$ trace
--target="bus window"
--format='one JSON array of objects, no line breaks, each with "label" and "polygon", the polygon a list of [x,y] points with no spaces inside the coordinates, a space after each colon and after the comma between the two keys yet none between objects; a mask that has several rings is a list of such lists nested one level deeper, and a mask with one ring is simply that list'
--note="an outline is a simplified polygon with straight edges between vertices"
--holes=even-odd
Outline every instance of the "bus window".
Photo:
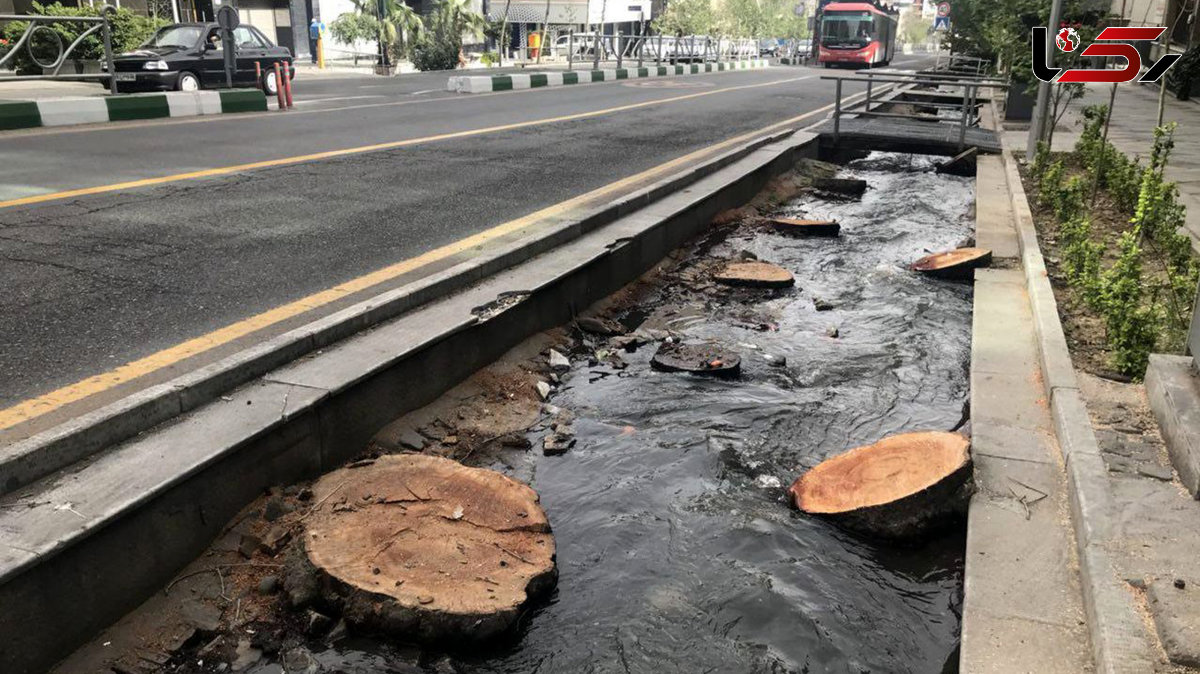
[{"label": "bus window", "polygon": [[870,42],[874,34],[874,23],[872,14],[867,12],[860,13],[827,13],[822,23],[821,42],[823,46],[864,46]]}]

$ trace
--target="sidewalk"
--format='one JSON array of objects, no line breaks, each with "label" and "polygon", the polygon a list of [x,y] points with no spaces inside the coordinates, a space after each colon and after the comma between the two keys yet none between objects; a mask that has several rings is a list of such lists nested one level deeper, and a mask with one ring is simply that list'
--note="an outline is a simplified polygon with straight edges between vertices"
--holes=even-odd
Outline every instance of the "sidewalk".
[{"label": "sidewalk", "polygon": [[[1164,110],[1164,123],[1173,121],[1178,123],[1174,136],[1175,144],[1165,176],[1178,185],[1182,202],[1187,208],[1186,228],[1196,250],[1200,252],[1200,101],[1179,101],[1168,91],[1166,96]],[[1158,86],[1127,84],[1118,87],[1108,139],[1119,149],[1131,156],[1148,157],[1152,145],[1154,124],[1158,115]],[[1083,99],[1074,103],[1066,118],[1056,132],[1056,149],[1068,149],[1067,140],[1072,144],[1082,126],[1082,110],[1089,105],[1107,105],[1111,91],[1108,85],[1091,85]]]},{"label": "sidewalk", "polygon": [[[1008,183],[1022,254],[1026,290],[1034,318],[1033,329],[1045,392],[1066,476],[1080,584],[1095,668],[1101,672],[1182,672],[1200,669],[1200,537],[1195,534],[1200,519],[1200,502],[1193,500],[1172,468],[1141,383],[1117,383],[1074,368],[1062,330],[1059,311],[1015,165],[1008,166]],[[1200,106],[1168,99],[1166,120],[1180,120],[1171,172],[1188,204],[1188,225],[1195,240],[1200,231],[1200,133]],[[1156,91],[1146,87],[1123,86],[1119,90],[1109,139],[1127,154],[1148,154],[1157,104]],[[1092,90],[1056,134],[1056,149],[1069,150],[1078,134],[1079,113],[1086,104],[1107,103],[1107,90]],[[1004,146],[1024,149],[1027,132],[1006,131]],[[1031,332],[1021,323],[1015,324],[1015,336]],[[983,298],[977,289],[977,309]]]}]

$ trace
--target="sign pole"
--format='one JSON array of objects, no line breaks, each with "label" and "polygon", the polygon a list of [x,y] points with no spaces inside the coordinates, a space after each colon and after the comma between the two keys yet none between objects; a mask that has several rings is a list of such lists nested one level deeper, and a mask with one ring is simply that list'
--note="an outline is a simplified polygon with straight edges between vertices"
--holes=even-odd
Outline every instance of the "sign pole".
[{"label": "sign pole", "polygon": [[[1032,161],[1036,153],[1038,143],[1046,134],[1048,129],[1047,123],[1053,124],[1052,120],[1046,119],[1050,114],[1051,83],[1039,81],[1038,90],[1034,113],[1028,137],[1026,159]],[[1047,30],[1052,37],[1056,32],[1060,21],[1062,0],[1053,0],[1047,26]],[[1046,64],[1052,64],[1055,46],[1054,39],[1046,40]]]}]

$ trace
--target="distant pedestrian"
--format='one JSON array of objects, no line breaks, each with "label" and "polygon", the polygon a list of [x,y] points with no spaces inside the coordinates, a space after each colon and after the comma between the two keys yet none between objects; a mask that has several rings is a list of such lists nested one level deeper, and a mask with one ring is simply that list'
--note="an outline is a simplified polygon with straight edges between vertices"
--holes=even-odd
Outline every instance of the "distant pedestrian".
[{"label": "distant pedestrian", "polygon": [[318,63],[318,43],[325,29],[325,24],[314,17],[311,21],[309,29],[309,42],[311,58],[313,64]]}]

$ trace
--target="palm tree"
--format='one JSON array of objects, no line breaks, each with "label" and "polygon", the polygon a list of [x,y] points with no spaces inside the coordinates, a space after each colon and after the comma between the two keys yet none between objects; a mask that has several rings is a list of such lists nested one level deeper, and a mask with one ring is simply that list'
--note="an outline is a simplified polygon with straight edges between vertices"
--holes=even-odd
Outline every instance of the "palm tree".
[{"label": "palm tree", "polygon": [[467,34],[477,37],[482,37],[488,21],[484,15],[471,9],[470,4],[471,0],[440,0],[433,15],[438,21],[442,22],[441,28],[449,34],[459,36]]},{"label": "palm tree", "polygon": [[353,0],[357,11],[362,14],[378,18],[379,29],[380,57],[382,65],[389,65],[389,46],[398,56],[408,54],[425,30],[423,19],[410,7],[399,0]]}]

